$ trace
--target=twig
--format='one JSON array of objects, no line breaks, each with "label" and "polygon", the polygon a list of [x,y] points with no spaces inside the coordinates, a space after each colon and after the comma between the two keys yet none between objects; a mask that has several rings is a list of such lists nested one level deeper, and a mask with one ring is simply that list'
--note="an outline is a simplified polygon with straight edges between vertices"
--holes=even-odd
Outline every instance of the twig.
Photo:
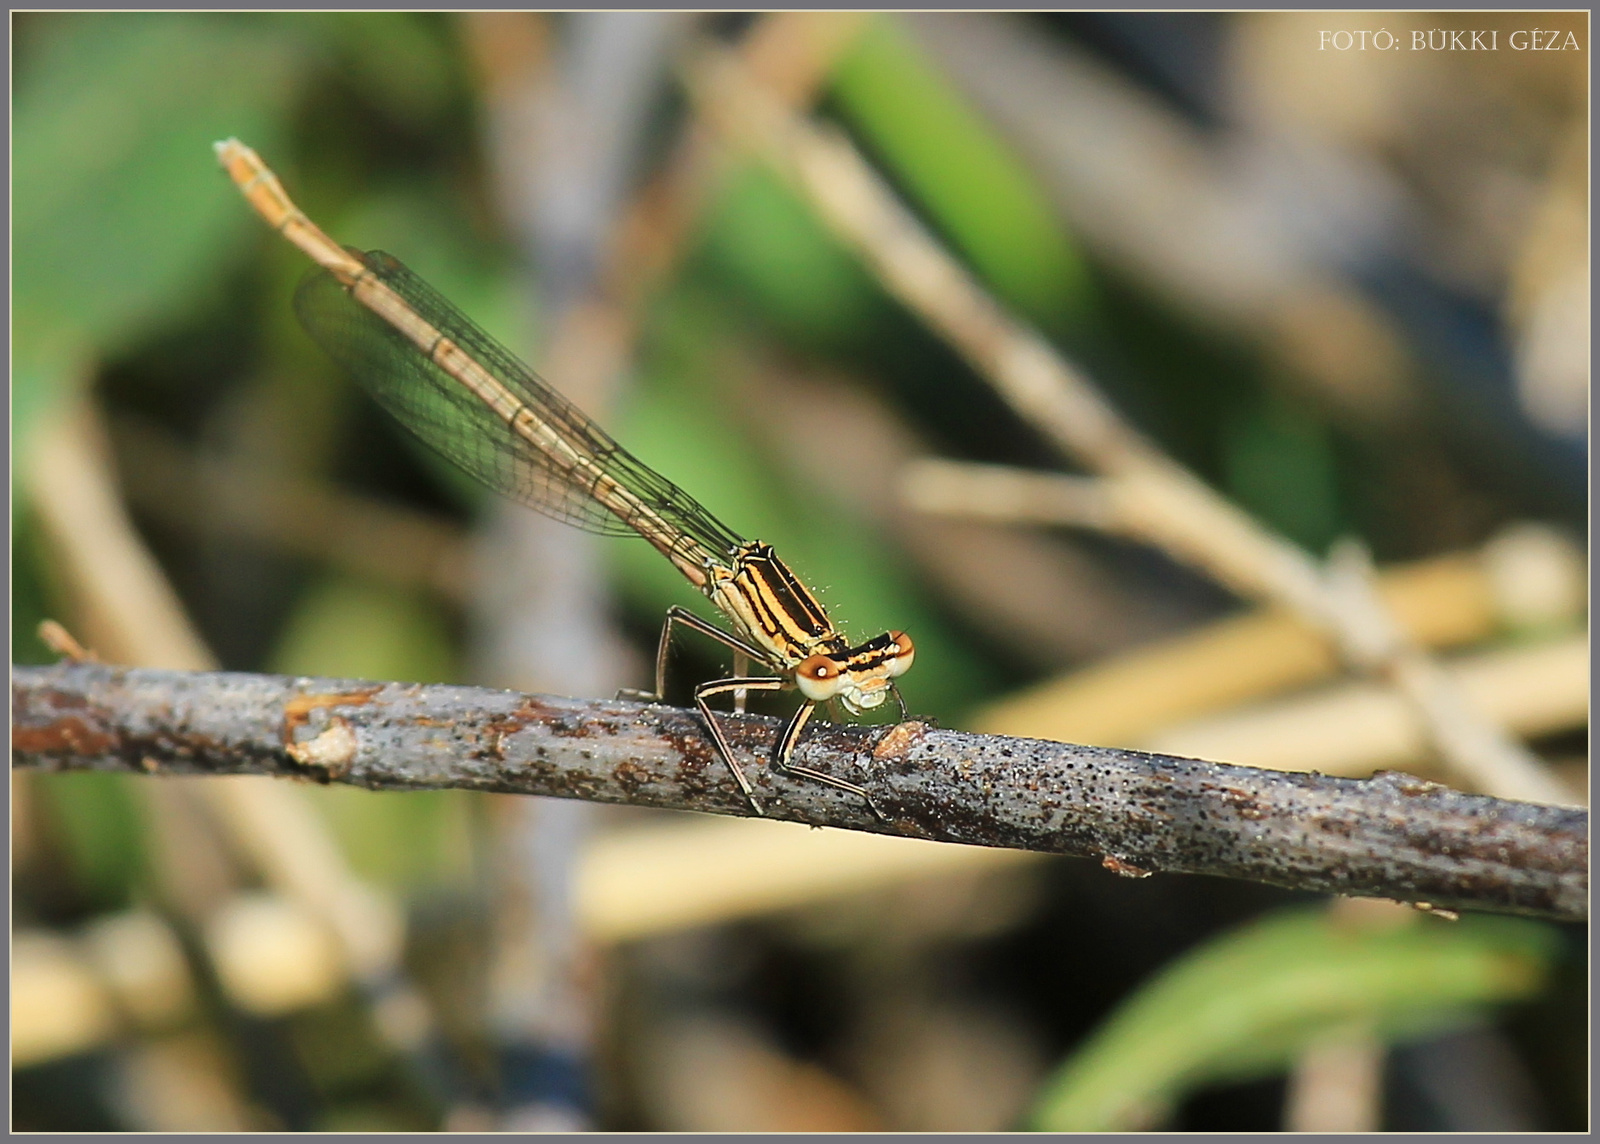
[{"label": "twig", "polygon": [[[729,716],[725,722],[735,749],[751,758],[750,776],[775,817],[851,829],[1098,858],[1118,873],[1138,875],[1158,870],[1222,875],[1296,888],[1578,920],[1587,913],[1587,811],[1496,800],[1387,772],[1366,781],[1273,772],[1137,752],[944,731],[914,722],[888,728],[820,725],[798,752],[799,762],[868,784],[891,821],[880,825],[860,801],[819,784],[779,777],[761,764],[777,730],[773,718]],[[570,700],[483,689],[225,673],[182,673],[65,663],[13,669],[13,749],[15,764],[43,768],[198,774],[259,773],[386,789],[464,788],[743,815],[749,806],[727,778],[695,714],[662,706]]]},{"label": "twig", "polygon": [[908,462],[901,474],[901,492],[910,506],[927,513],[1005,522],[1076,526],[1108,531],[1119,525],[1104,480],[1049,472],[1030,472],[1010,466],[945,461],[933,457]]},{"label": "twig", "polygon": [[842,134],[797,116],[770,95],[723,49],[703,48],[692,62],[686,78],[698,111],[734,144],[765,157],[802,192],[833,231],[856,248],[887,289],[952,344],[1018,413],[1046,433],[1062,450],[1104,478],[1128,527],[1178,558],[1199,566],[1239,593],[1288,605],[1330,636],[1350,666],[1386,677],[1414,705],[1445,762],[1477,784],[1517,798],[1558,799],[1559,786],[1531,753],[1457,697],[1443,701],[1440,688],[1450,689],[1439,673],[1414,668],[1423,654],[1379,607],[1366,609],[1355,593],[1337,590],[1310,555],[1262,527],[1171,459],[1123,420],[1087,377],[1043,338],[1008,315],[903,206]]},{"label": "twig", "polygon": [[93,650],[84,647],[62,624],[52,619],[45,619],[40,622],[37,628],[37,636],[42,643],[61,658],[75,662],[99,662],[99,658]]}]

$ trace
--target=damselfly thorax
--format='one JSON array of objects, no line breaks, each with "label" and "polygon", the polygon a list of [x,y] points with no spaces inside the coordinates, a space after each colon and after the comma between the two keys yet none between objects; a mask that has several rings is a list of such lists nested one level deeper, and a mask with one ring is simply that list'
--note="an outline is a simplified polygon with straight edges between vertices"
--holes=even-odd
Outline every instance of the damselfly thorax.
[{"label": "damselfly thorax", "polygon": [[837,698],[853,713],[877,707],[889,696],[893,680],[910,668],[915,650],[905,633],[889,632],[854,647],[834,628],[821,604],[764,542],[749,542],[734,549],[729,564],[712,568],[706,594],[747,638],[769,652],[765,661],[775,668],[792,673],[797,688],[813,703]]},{"label": "damselfly thorax", "polygon": [[[390,255],[342,248],[308,220],[255,152],[234,139],[215,145],[218,158],[254,210],[319,265],[295,293],[295,309],[306,331],[412,434],[485,485],[550,516],[599,534],[640,536],[657,549],[728,618],[735,631],[727,633],[679,606],[669,607],[657,651],[654,698],[663,696],[668,655],[675,626],[689,627],[734,649],[735,675],[697,685],[692,694],[720,755],[755,812],[763,813],[707,700],[731,692],[738,708],[749,691],[799,689],[804,701],[779,735],[772,757],[774,768],[858,794],[882,817],[864,787],[792,762],[801,731],[819,703],[837,699],[853,714],[880,706],[891,694],[900,701],[893,681],[911,666],[914,653],[909,637],[893,630],[853,647],[831,623],[820,603],[765,543],[744,541],[680,488],[638,460],[489,335]],[[741,661],[760,663],[774,675],[744,676]]]}]

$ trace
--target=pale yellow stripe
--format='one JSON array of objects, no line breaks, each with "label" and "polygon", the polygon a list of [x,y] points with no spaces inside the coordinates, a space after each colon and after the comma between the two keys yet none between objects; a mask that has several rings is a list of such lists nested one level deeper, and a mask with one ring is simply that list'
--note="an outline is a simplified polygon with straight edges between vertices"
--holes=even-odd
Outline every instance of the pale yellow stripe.
[{"label": "pale yellow stripe", "polygon": [[[1415,768],[1427,762],[1426,739],[1412,711],[1394,692],[1377,683],[1352,682],[1217,717],[1171,727],[1139,744],[1143,749],[1262,768],[1361,776],[1386,768]],[[1447,665],[1471,703],[1513,732],[1526,738],[1580,727],[1587,722],[1589,697],[1589,653],[1587,636],[1579,634],[1561,640],[1481,654]]]},{"label": "pale yellow stripe", "polygon": [[580,923],[594,940],[616,942],[793,907],[926,875],[1012,866],[1042,857],[1028,852],[934,842],[775,821],[707,818],[679,823],[621,830],[598,837],[584,854],[577,877],[576,896]]}]

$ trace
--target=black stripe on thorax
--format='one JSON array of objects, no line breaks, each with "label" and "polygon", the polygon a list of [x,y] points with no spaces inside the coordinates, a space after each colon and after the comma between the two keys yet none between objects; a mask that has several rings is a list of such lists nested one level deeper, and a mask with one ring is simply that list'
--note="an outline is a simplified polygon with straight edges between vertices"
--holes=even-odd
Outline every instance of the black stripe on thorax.
[{"label": "black stripe on thorax", "polygon": [[835,633],[822,606],[766,545],[756,543],[744,547],[735,556],[734,580],[770,632],[795,635],[802,639],[816,640]]}]

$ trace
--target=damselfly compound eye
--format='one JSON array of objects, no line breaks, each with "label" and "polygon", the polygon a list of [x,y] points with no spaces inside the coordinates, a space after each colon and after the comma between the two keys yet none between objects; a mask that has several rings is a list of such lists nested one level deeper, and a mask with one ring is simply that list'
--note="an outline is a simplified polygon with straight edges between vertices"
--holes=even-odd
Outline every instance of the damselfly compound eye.
[{"label": "damselfly compound eye", "polygon": [[795,669],[796,684],[807,699],[817,702],[825,701],[838,693],[843,677],[843,671],[838,662],[826,655],[816,654],[802,661]]},{"label": "damselfly compound eye", "polygon": [[887,664],[890,677],[897,677],[905,673],[912,665],[914,659],[915,651],[912,641],[904,632],[893,631],[889,633],[897,648],[895,657]]}]

